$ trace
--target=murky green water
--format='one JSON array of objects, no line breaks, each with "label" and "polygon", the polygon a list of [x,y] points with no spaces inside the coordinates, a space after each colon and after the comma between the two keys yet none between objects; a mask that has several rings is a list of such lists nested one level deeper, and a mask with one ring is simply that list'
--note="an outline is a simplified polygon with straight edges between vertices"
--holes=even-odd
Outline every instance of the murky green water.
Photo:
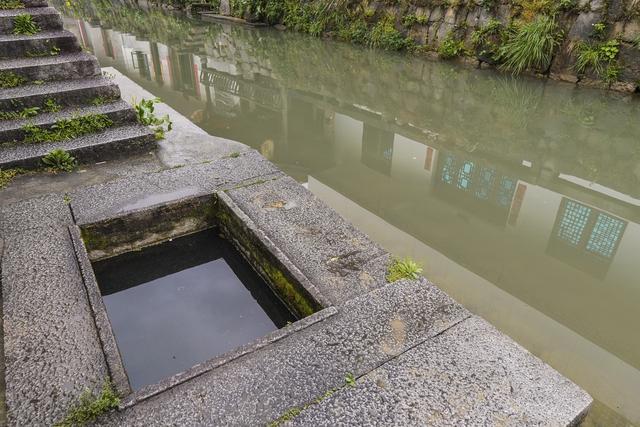
[{"label": "murky green water", "polygon": [[412,256],[425,264],[425,276],[589,391],[599,402],[589,425],[623,425],[640,420],[640,99],[549,82],[512,78],[489,71],[472,70],[275,31],[176,19],[159,14],[126,14],[127,20],[102,7],[84,11],[87,21],[69,18],[66,23],[99,58],[102,65],[117,68],[212,134],[243,142],[257,149],[392,252],[400,256]]}]

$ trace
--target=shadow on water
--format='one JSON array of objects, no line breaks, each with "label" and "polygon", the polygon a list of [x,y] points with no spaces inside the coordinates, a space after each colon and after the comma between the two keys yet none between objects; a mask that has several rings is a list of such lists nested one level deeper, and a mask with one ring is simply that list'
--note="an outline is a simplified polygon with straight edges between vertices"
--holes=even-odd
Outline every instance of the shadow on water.
[{"label": "shadow on water", "polygon": [[229,242],[217,236],[215,230],[209,230],[161,244],[94,263],[94,269],[130,382],[134,389],[157,382],[166,377],[185,370],[196,364],[238,347],[296,320],[260,277],[252,269]]},{"label": "shadow on water", "polygon": [[640,102],[634,97],[539,80],[515,79],[492,71],[467,69],[273,30],[204,23],[159,12],[123,7],[101,0],[73,2],[82,19],[67,19],[66,24],[97,55],[102,65],[115,67],[212,134],[250,144],[394,254],[414,257],[424,264],[425,275],[470,309],[481,315],[601,400],[588,421],[592,425],[627,425],[628,421],[640,422],[640,340],[636,339],[640,298],[640,141]]}]

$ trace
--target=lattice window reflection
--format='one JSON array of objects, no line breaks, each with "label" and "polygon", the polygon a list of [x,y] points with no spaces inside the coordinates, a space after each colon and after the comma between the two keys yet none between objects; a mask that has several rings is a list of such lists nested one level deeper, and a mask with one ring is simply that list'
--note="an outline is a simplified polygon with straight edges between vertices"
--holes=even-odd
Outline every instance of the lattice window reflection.
[{"label": "lattice window reflection", "polygon": [[457,187],[464,190],[468,190],[471,186],[472,180],[472,176],[474,168],[474,163],[466,160],[460,169],[457,183]]},{"label": "lattice window reflection", "polygon": [[582,235],[587,225],[592,209],[572,201],[567,201],[563,215],[560,221],[557,233],[557,237],[574,246],[578,246],[582,239]]},{"label": "lattice window reflection", "polygon": [[615,249],[624,229],[624,222],[618,219],[602,213],[599,213],[594,227],[587,243],[586,249],[589,251],[605,257],[610,258],[614,253]]}]

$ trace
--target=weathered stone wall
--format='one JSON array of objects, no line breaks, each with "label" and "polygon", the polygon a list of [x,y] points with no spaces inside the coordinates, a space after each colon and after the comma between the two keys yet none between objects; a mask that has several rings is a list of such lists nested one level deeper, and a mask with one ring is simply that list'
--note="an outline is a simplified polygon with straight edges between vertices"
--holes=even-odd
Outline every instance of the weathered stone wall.
[{"label": "weathered stone wall", "polygon": [[[264,20],[271,23],[279,22],[290,28],[314,34],[339,38],[376,46],[377,42],[370,39],[363,41],[361,32],[380,30],[382,37],[388,37],[382,47],[413,50],[422,53],[429,52],[442,54],[441,46],[450,39],[464,43],[464,49],[450,56],[460,56],[469,62],[481,65],[494,62],[481,53],[473,36],[497,21],[506,33],[515,24],[531,21],[542,15],[553,16],[562,35],[560,45],[556,48],[549,68],[528,71],[554,78],[592,86],[610,87],[617,90],[636,91],[640,85],[640,0],[366,0],[362,1],[288,0],[275,7],[274,0],[231,0],[231,13],[249,20]],[[583,42],[597,48],[608,41],[616,41],[615,57],[612,61],[614,77],[609,76],[602,70],[597,74],[591,66],[580,72],[576,69],[577,47]],[[390,22],[391,26],[379,25]]]}]

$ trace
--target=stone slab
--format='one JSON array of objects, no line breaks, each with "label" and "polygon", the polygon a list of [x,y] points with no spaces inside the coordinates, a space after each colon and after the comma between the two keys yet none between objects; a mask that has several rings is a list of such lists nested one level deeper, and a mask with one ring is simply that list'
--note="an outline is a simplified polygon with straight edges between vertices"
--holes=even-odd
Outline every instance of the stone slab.
[{"label": "stone slab", "polygon": [[81,225],[108,219],[130,212],[181,199],[212,193],[221,188],[233,187],[247,181],[261,178],[270,179],[281,174],[278,169],[261,156],[256,151],[250,150],[237,157],[225,157],[206,163],[169,169],[137,177],[129,177],[83,188],[70,194],[72,209],[77,222]]},{"label": "stone slab", "polygon": [[291,425],[333,426],[338,425],[377,425],[394,426],[417,425],[443,426],[479,425],[524,426],[563,426],[576,425],[592,403],[592,397],[476,315],[448,329],[442,334],[413,348],[358,379],[355,387],[345,387],[320,403],[309,407],[291,421]]},{"label": "stone slab", "polygon": [[423,279],[419,281],[405,281],[379,289],[350,301],[338,308],[338,313],[297,333],[222,366],[118,413],[112,413],[101,420],[103,425],[263,425],[276,418],[289,407],[303,404],[330,389],[344,384],[345,376],[350,372],[358,376],[370,371],[412,347],[439,334],[468,317],[469,313],[440,290]]},{"label": "stone slab", "polygon": [[309,191],[288,176],[262,184],[228,191],[228,195],[245,213],[291,260],[333,304],[338,304],[386,284],[385,273],[388,260],[386,251],[366,236]]},{"label": "stone slab", "polygon": [[50,194],[39,197],[25,200],[0,208],[0,236],[32,228],[41,228],[57,226],[61,226],[72,223],[73,219],[68,205],[65,201],[63,196],[58,194]]},{"label": "stone slab", "polygon": [[92,315],[66,226],[37,227],[4,234],[4,251],[1,264],[4,332],[4,346],[6,365],[6,399],[9,425],[51,425],[63,418],[71,407],[77,404],[79,396],[86,390],[97,392],[109,376]]}]

